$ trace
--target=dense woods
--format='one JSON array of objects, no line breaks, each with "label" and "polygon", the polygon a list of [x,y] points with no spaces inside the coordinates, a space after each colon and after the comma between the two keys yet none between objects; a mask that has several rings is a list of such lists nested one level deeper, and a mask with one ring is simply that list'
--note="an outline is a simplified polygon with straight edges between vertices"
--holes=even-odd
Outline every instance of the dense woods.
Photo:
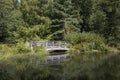
[{"label": "dense woods", "polygon": [[72,32],[76,32],[81,33],[86,32],[95,33],[105,38],[105,42],[110,45],[116,45],[120,40],[120,26],[119,22],[120,18],[120,1],[118,0],[22,0],[19,2],[16,0],[8,0],[10,1],[5,0],[1,0],[0,3],[0,37],[1,43],[15,43],[19,40],[29,41],[30,40],[39,40],[43,39],[52,40],[64,40],[64,36]]},{"label": "dense woods", "polygon": [[[120,0],[0,0],[0,80],[120,80],[120,56],[119,54],[120,46]],[[61,65],[38,65],[30,63],[31,58],[37,61],[49,55],[48,51],[41,47],[35,47],[32,51],[26,43],[31,41],[65,41],[70,44],[66,46],[70,48],[67,52],[71,57],[65,64]]]}]

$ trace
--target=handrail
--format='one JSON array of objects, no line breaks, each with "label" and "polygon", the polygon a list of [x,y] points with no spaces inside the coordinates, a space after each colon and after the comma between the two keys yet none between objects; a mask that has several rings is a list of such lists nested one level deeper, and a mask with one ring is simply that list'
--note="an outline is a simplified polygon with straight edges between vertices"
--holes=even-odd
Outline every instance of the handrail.
[{"label": "handrail", "polygon": [[36,41],[32,41],[30,44],[31,49],[32,48],[36,46],[40,46],[46,49],[54,48],[52,49],[57,48],[64,49],[65,48],[66,50],[67,46],[67,43],[63,41],[50,41],[44,42]]}]

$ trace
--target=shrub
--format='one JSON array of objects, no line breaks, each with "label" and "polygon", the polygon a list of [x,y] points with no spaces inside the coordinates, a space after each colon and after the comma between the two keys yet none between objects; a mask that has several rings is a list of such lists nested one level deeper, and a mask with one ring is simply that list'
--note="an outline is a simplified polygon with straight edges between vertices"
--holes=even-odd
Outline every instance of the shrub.
[{"label": "shrub", "polygon": [[83,33],[72,32],[72,33],[66,35],[65,38],[66,41],[72,44],[71,46],[73,46],[73,48],[81,50],[88,51],[97,50],[104,51],[109,49],[108,46],[105,45],[103,37],[100,36],[94,33],[87,33],[83,32]]},{"label": "shrub", "polygon": [[31,51],[32,50],[28,47],[26,47],[25,42],[21,41],[20,41],[16,44],[17,54],[21,53],[19,54],[24,53],[30,53]]},{"label": "shrub", "polygon": [[0,47],[0,53],[3,54],[14,53],[15,51],[15,46],[12,45],[12,46],[5,44],[1,44]]},{"label": "shrub", "polygon": [[49,52],[42,47],[38,46],[37,46],[33,48],[34,53],[37,54],[42,54],[40,55],[44,54],[42,55],[47,55],[48,53]]}]

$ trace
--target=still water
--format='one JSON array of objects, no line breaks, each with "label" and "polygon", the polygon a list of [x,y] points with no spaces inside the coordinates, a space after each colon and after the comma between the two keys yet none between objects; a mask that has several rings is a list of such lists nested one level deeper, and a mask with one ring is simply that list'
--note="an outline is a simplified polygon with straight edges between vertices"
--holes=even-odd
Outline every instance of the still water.
[{"label": "still water", "polygon": [[[51,64],[38,65],[35,63],[31,64],[30,62],[31,58],[30,56],[16,56],[11,58],[5,59],[0,61],[0,80],[120,80],[120,56],[119,54],[109,53],[105,52],[107,53],[82,53],[78,54],[74,53],[75,54],[68,54],[73,56],[69,57],[67,61],[62,64],[50,65]],[[52,55],[52,60],[56,61],[57,64],[57,60],[61,59],[61,60],[63,59],[59,57],[59,59],[56,59],[56,57],[58,58],[58,55]],[[39,59],[33,56],[34,60],[39,61]],[[64,54],[60,56],[64,57],[62,56],[66,54]]]}]

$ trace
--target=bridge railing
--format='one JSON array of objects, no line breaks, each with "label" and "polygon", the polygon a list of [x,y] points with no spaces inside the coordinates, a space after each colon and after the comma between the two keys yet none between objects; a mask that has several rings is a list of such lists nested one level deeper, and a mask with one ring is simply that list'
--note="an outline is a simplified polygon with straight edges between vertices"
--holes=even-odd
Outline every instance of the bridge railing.
[{"label": "bridge railing", "polygon": [[45,42],[46,45],[43,47],[48,48],[52,48],[50,47],[59,48],[66,48],[66,43],[65,42],[57,41],[54,41],[50,42]]},{"label": "bridge railing", "polygon": [[67,48],[67,43],[63,41],[52,41],[44,42],[36,41],[32,41],[30,44],[31,49],[32,48],[36,46],[40,46],[47,49],[50,48]]}]

